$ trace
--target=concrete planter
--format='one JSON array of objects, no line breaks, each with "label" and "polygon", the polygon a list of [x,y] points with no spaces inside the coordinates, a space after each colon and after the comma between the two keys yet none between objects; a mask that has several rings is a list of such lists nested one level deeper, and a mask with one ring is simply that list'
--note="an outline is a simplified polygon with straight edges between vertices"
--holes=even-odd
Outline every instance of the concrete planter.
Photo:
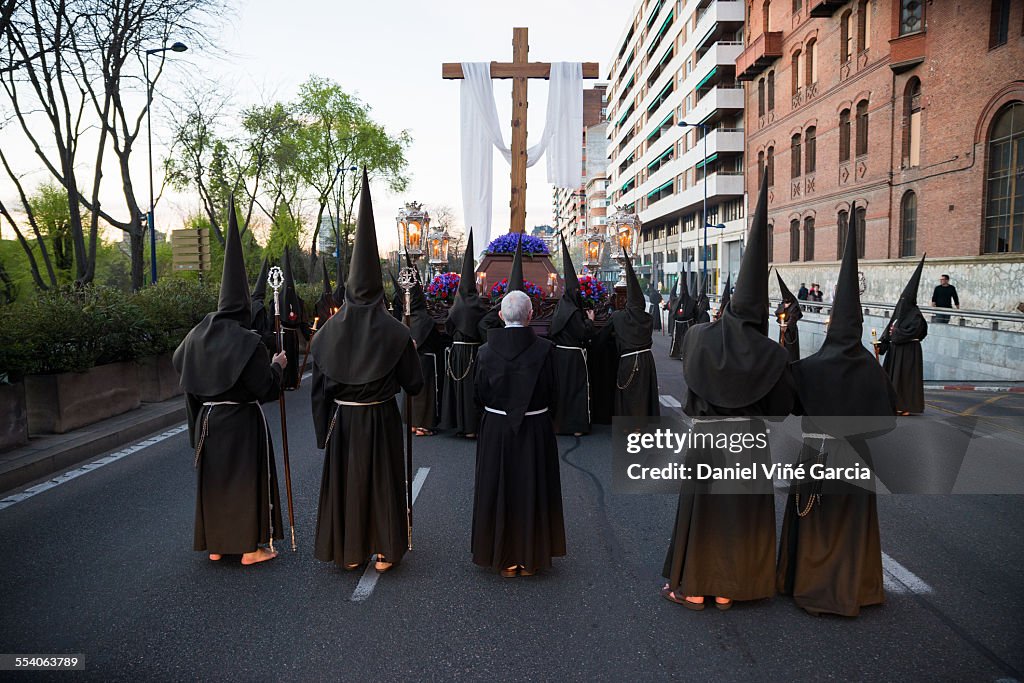
[{"label": "concrete planter", "polygon": [[121,362],[95,367],[85,372],[29,376],[25,378],[25,388],[28,408],[28,428],[31,433],[63,433],[138,408],[140,404],[138,369],[134,362]]},{"label": "concrete planter", "polygon": [[27,409],[24,384],[20,382],[12,385],[0,385],[0,453],[23,445],[28,442],[28,413]]},{"label": "concrete planter", "polygon": [[151,403],[161,402],[182,394],[182,390],[180,386],[180,378],[173,366],[171,352],[162,355],[142,358],[137,361],[138,369],[138,381],[140,397],[142,402]]}]

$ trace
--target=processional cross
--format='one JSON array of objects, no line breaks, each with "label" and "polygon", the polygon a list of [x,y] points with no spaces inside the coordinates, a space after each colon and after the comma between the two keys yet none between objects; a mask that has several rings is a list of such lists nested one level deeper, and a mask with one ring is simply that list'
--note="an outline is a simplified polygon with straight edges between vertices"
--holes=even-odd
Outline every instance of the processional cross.
[{"label": "processional cross", "polygon": [[[528,28],[516,26],[513,30],[513,61],[509,63],[492,61],[489,66],[491,79],[513,79],[512,96],[511,187],[511,212],[510,231],[521,233],[525,231],[526,206],[525,201],[527,158],[527,91],[528,79],[549,79],[551,64],[544,62],[528,62]],[[442,63],[442,75],[444,79],[464,79],[461,63]],[[583,78],[592,79],[599,78],[599,66],[597,62],[583,62],[582,67]]]}]

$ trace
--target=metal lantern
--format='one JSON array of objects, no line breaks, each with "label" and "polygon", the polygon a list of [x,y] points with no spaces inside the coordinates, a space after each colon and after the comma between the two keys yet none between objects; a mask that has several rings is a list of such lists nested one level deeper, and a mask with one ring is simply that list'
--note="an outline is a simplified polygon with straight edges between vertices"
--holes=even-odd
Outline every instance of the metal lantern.
[{"label": "metal lantern", "polygon": [[634,256],[639,237],[641,223],[637,214],[617,209],[615,213],[609,218],[607,223],[610,241],[614,250],[613,256],[620,266],[619,279],[614,287],[626,287],[626,274],[625,269],[626,259]]},{"label": "metal lantern", "polygon": [[584,265],[591,270],[596,271],[600,266],[606,241],[605,236],[598,233],[592,232],[583,236],[581,243],[583,249]]},{"label": "metal lantern", "polygon": [[431,269],[435,273],[444,271],[447,266],[449,258],[449,252],[450,236],[447,230],[435,230],[430,231],[427,241],[428,256]]},{"label": "metal lantern", "polygon": [[402,249],[414,262],[423,255],[424,239],[429,230],[430,218],[429,214],[420,203],[414,201],[406,203],[404,207],[399,210],[397,221],[399,236],[399,242]]}]

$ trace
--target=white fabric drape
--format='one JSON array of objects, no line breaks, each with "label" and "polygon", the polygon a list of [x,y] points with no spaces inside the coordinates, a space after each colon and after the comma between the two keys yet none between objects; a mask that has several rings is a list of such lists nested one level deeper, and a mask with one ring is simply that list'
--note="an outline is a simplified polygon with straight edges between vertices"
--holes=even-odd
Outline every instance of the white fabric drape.
[{"label": "white fabric drape", "polygon": [[[498,119],[489,64],[485,62],[473,63],[466,62],[462,64],[463,78],[460,95],[461,121],[461,173],[465,227],[473,231],[476,245],[485,245],[490,242],[493,182],[493,148],[497,148],[507,161],[511,162],[511,150],[505,142]],[[578,63],[552,62],[546,121],[540,141],[527,149],[527,167],[532,166],[548,152],[547,180],[558,187],[577,188],[582,180],[582,144],[583,128],[582,65]]]}]

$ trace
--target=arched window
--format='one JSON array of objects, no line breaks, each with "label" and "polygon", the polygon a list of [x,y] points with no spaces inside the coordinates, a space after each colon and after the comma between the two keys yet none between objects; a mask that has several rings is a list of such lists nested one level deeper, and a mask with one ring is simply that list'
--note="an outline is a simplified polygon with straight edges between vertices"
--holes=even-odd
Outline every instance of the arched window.
[{"label": "arched window", "polygon": [[996,115],[989,130],[986,190],[984,253],[1019,252],[1024,251],[1024,177],[1019,170],[1024,164],[1024,102],[1017,101],[1006,106]]},{"label": "arched window", "polygon": [[798,262],[800,259],[800,224],[799,220],[795,219],[790,221],[790,262]]},{"label": "arched window", "polygon": [[775,73],[772,69],[767,76],[767,109],[770,113],[774,110],[775,100]]},{"label": "arched window", "polygon": [[859,259],[865,258],[866,236],[866,208],[862,206],[857,206],[855,214],[855,227],[857,238],[857,254]]},{"label": "arched window", "polygon": [[765,169],[765,155],[764,151],[758,151],[758,188],[763,181]]},{"label": "arched window", "polygon": [[769,187],[774,186],[774,147],[770,145],[767,149],[766,162],[767,183]]},{"label": "arched window", "polygon": [[801,51],[797,50],[793,54],[791,58],[792,93],[794,96],[799,90],[802,82],[801,75]]},{"label": "arched window", "polygon": [[847,10],[842,15],[840,21],[840,28],[841,32],[840,39],[840,63],[844,64],[848,62],[852,56],[853,50],[852,17],[852,10]]},{"label": "arched window", "polygon": [[791,178],[798,178],[801,174],[801,138],[800,134],[794,134],[791,139]]},{"label": "arched window", "polygon": [[900,257],[916,256],[917,199],[915,191],[909,191],[904,194],[902,201],[900,217]]},{"label": "arched window", "polygon": [[847,210],[839,210],[837,217],[837,260],[841,260],[844,252],[848,228],[849,214]]},{"label": "arched window", "polygon": [[804,220],[804,236],[804,252],[803,261],[813,261],[814,257],[814,217],[806,217]]},{"label": "arched window", "polygon": [[903,165],[907,167],[916,167],[920,165],[921,130],[921,84],[919,79],[915,76],[908,81],[904,93],[904,103]]},{"label": "arched window", "polygon": [[761,78],[758,82],[758,116],[765,116],[765,79]]},{"label": "arched window", "polygon": [[809,85],[817,81],[817,52],[815,39],[810,39],[806,46],[806,64],[804,72],[805,74],[805,83]]},{"label": "arched window", "polygon": [[816,172],[816,127],[807,127],[804,135],[805,157],[805,172],[809,174]]},{"label": "arched window", "polygon": [[871,29],[870,18],[870,9],[868,0],[859,0],[857,4],[857,10],[858,48],[859,52],[866,52],[870,47],[870,33]]},{"label": "arched window", "polygon": [[768,224],[768,258],[769,262],[774,262],[774,225],[771,221]]},{"label": "arched window", "polygon": [[770,0],[764,0],[762,7],[763,32],[767,33],[771,30],[770,25]]},{"label": "arched window", "polygon": [[924,9],[922,0],[900,0],[900,16],[899,35],[906,35],[922,31],[924,27],[923,20],[923,13]]},{"label": "arched window", "polygon": [[858,157],[868,153],[868,100],[861,100],[856,107],[856,153]]},{"label": "arched window", "polygon": [[851,149],[850,140],[851,136],[850,119],[850,109],[845,109],[840,112],[839,127],[839,158],[840,162],[848,162],[850,159]]}]

